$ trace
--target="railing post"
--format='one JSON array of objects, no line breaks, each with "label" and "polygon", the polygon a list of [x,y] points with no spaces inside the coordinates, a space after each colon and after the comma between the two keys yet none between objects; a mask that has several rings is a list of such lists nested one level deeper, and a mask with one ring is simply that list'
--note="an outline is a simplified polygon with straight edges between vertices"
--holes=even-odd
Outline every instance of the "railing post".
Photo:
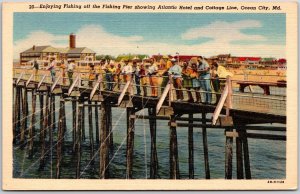
[{"label": "railing post", "polygon": [[226,116],[229,116],[229,112],[231,108],[232,110],[232,85],[231,78],[232,77],[228,76],[226,78],[226,83],[228,87],[228,94],[226,100]]},{"label": "railing post", "polygon": [[173,96],[173,87],[174,89],[173,84],[173,76],[171,75],[169,75],[169,82],[170,86],[169,95],[169,106],[171,106],[171,102],[172,102],[174,97]]}]

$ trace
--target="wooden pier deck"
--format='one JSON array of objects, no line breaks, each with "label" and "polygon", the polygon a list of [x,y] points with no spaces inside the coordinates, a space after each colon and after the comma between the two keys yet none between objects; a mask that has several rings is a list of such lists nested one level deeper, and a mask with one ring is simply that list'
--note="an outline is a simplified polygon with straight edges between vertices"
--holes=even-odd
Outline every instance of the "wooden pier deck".
[{"label": "wooden pier deck", "polygon": [[[42,120],[40,122],[40,147],[42,155],[46,153],[45,138],[48,130],[49,141],[56,141],[57,157],[57,165],[56,178],[60,178],[60,165],[63,154],[63,141],[66,128],[66,121],[65,102],[72,101],[72,115],[71,119],[73,123],[73,151],[77,159],[77,165],[76,178],[80,178],[81,142],[85,138],[82,132],[84,128],[85,108],[88,108],[88,117],[91,118],[91,108],[93,107],[101,113],[101,118],[96,121],[96,141],[100,142],[99,147],[99,152],[95,153],[93,131],[89,130],[91,146],[91,157],[98,153],[100,157],[99,178],[109,178],[109,148],[113,142],[113,135],[111,129],[112,107],[126,108],[127,116],[127,135],[126,178],[133,178],[132,169],[134,142],[134,120],[142,117],[149,120],[151,136],[151,163],[150,178],[157,178],[157,167],[158,159],[156,153],[156,120],[169,120],[170,140],[170,159],[169,163],[170,169],[170,179],[176,179],[180,178],[178,163],[178,152],[176,127],[188,127],[189,133],[189,165],[190,178],[193,178],[193,141],[191,137],[193,133],[193,128],[202,128],[206,179],[210,178],[206,130],[210,128],[224,128],[226,141],[225,148],[225,179],[232,179],[232,173],[233,139],[236,143],[237,173],[237,179],[251,179],[251,173],[247,138],[255,138],[277,140],[286,140],[285,135],[276,135],[268,134],[268,131],[286,131],[285,127],[265,127],[257,125],[253,128],[252,124],[280,123],[286,124],[286,100],[285,93],[276,92],[267,96],[262,93],[239,93],[235,81],[228,79],[218,105],[209,105],[201,103],[193,103],[175,100],[175,92],[172,82],[167,85],[157,98],[145,96],[134,95],[134,90],[136,86],[132,81],[122,84],[120,90],[108,91],[104,88],[106,82],[101,76],[89,86],[89,81],[82,78],[79,74],[73,77],[73,85],[58,75],[53,83],[49,76],[29,74],[21,71],[14,71],[14,144],[27,145],[33,150],[33,140],[32,127],[29,133],[25,133],[27,118],[31,117],[31,123],[35,122],[36,97],[31,99],[32,113],[28,112],[28,105],[27,93],[32,91],[32,96],[40,95],[40,112]],[[53,137],[53,131],[51,127],[55,121],[53,101],[56,97],[60,97],[59,117],[57,137]],[[254,130],[262,129],[267,133],[247,133],[248,128]],[[135,113],[143,109],[148,109],[148,115],[136,115]],[[201,119],[193,118],[193,114],[203,114]],[[43,156],[39,164],[42,169],[45,164]],[[89,122],[89,129],[94,125]]]}]

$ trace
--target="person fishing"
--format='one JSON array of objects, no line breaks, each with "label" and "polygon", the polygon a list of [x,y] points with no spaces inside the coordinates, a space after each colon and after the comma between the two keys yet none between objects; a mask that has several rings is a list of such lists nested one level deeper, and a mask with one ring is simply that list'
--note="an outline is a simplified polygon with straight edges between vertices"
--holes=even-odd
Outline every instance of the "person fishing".
[{"label": "person fishing", "polygon": [[204,97],[204,104],[211,104],[212,96],[211,92],[210,77],[210,69],[209,65],[205,59],[201,56],[199,56],[198,59],[199,64],[198,69],[200,85],[201,89],[205,92]]},{"label": "person fishing", "polygon": [[53,83],[55,80],[55,73],[56,75],[55,69],[56,63],[54,59],[52,57],[50,60],[50,64],[47,69],[48,70],[50,71],[51,79]]},{"label": "person fishing", "polygon": [[32,69],[33,67],[34,71],[35,79],[37,82],[37,78],[39,69],[39,64],[36,59],[33,61]]}]

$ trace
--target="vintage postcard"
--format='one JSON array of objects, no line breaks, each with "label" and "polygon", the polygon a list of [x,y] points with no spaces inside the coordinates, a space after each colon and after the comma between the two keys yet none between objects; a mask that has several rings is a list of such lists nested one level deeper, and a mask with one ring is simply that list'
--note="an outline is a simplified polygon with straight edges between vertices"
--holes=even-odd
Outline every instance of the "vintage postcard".
[{"label": "vintage postcard", "polygon": [[3,155],[2,168],[3,172],[2,189],[7,190],[293,190],[297,189],[298,128],[297,123],[298,114],[297,93],[298,14],[296,2],[192,2],[139,2],[132,3],[102,2],[36,2],[32,3],[3,3],[2,37],[3,75],[2,85],[3,103],[2,143]]}]

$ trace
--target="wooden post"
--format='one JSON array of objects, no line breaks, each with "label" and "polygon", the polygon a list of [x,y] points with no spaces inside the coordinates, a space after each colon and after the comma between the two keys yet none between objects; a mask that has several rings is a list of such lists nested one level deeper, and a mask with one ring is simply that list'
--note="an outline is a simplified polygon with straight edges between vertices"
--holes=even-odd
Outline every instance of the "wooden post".
[{"label": "wooden post", "polygon": [[109,172],[108,165],[109,159],[108,144],[109,140],[107,138],[108,133],[107,124],[106,113],[107,115],[107,106],[110,106],[108,105],[107,105],[103,102],[101,106],[101,120],[100,139],[100,161],[100,170],[99,174],[100,174],[99,178],[101,179],[105,179],[109,178]]},{"label": "wooden post", "polygon": [[21,132],[21,119],[22,103],[22,90],[19,86],[18,88],[18,94],[19,92],[18,99],[18,108],[17,119],[18,117],[17,124],[17,128],[19,132],[19,136]]},{"label": "wooden post", "polygon": [[42,169],[44,168],[45,160],[44,161],[45,149],[45,129],[46,129],[45,125],[45,121],[46,119],[44,117],[44,94],[42,93],[40,93],[40,135],[41,151],[40,164],[39,168]]},{"label": "wooden post", "polygon": [[96,139],[96,144],[99,145],[99,120],[97,119],[99,119],[98,115],[98,111],[99,107],[97,106],[97,102],[95,102],[95,106],[96,104],[95,109],[95,129],[96,127],[95,131]]},{"label": "wooden post", "polygon": [[[149,119],[150,132],[151,138],[151,151],[150,168],[150,178],[152,179],[156,179],[158,174],[158,162],[156,146],[156,119]],[[148,115],[151,116],[155,116],[156,114],[156,108],[154,107],[152,108],[148,108]]]},{"label": "wooden post", "polygon": [[84,103],[83,101],[82,115],[82,122],[81,127],[82,133],[81,131],[82,141],[85,141],[85,108]]},{"label": "wooden post", "polygon": [[[190,179],[194,179],[194,150],[193,133],[193,126],[191,125],[188,128],[188,145],[189,161],[189,177]],[[193,123],[193,115],[191,112],[189,115],[189,124],[194,124]]]},{"label": "wooden post", "polygon": [[76,127],[77,123],[77,104],[75,100],[75,98],[73,98],[72,101],[72,120],[73,126],[72,133],[73,149],[73,153],[75,153],[76,145],[76,131],[77,125]]},{"label": "wooden post", "polygon": [[15,88],[15,94],[16,92],[15,96],[14,111],[14,119],[13,138],[14,136],[13,143],[15,144],[17,140],[18,134],[17,136],[19,129],[20,118],[19,115],[20,109],[19,104],[20,92],[18,87],[16,85]]},{"label": "wooden post", "polygon": [[179,179],[179,171],[178,154],[177,140],[176,123],[175,116],[173,115],[171,115],[170,124],[170,155],[169,159],[170,165],[170,179]]},{"label": "wooden post", "polygon": [[[24,148],[25,141],[25,137],[26,123],[26,105],[25,98],[24,96],[23,98],[23,92],[21,88],[20,94],[22,109],[21,127],[20,136],[20,144],[21,148]],[[25,93],[24,95],[25,97]]]},{"label": "wooden post", "polygon": [[25,126],[24,130],[25,128],[24,133],[26,139],[28,136],[27,124],[28,118],[28,113],[29,111],[28,108],[29,110],[28,105],[28,92],[26,88],[24,90],[24,102],[25,116],[25,120],[24,122]]},{"label": "wooden post", "polygon": [[243,161],[242,144],[242,140],[240,136],[240,131],[241,130],[237,129],[238,137],[236,137],[236,154],[237,170],[237,179],[242,179],[244,178],[243,171]]},{"label": "wooden post", "polygon": [[249,152],[248,145],[247,134],[246,130],[242,130],[241,132],[242,138],[242,144],[244,155],[244,159],[245,171],[245,175],[246,179],[251,179],[251,172],[250,165]]},{"label": "wooden post", "polygon": [[76,147],[77,164],[76,171],[76,178],[79,179],[80,177],[80,171],[81,155],[81,144],[82,136],[81,138],[82,129],[83,109],[83,105],[84,104],[80,103],[77,108],[78,110],[78,118],[76,132],[77,130]]},{"label": "wooden post", "polygon": [[[226,136],[225,150],[225,179],[232,179],[232,151],[233,137],[230,137]],[[225,136],[226,134],[226,132],[232,132],[232,129],[228,128],[226,128],[225,131]]]},{"label": "wooden post", "polygon": [[43,93],[40,92],[39,95],[39,99],[40,111],[39,109],[40,113],[40,144],[42,141],[42,136],[43,126],[44,120],[43,122],[44,118],[43,113],[44,109],[43,111],[44,107],[44,98]]},{"label": "wooden post", "polygon": [[112,117],[111,106],[107,106],[107,110],[106,114],[108,129],[109,143],[109,147],[112,153],[113,151],[113,139],[112,124]]},{"label": "wooden post", "polygon": [[[62,112],[62,118],[63,122],[62,129],[63,138],[62,141],[62,145],[64,145],[64,142],[65,138],[64,140],[65,133],[67,130],[66,114],[65,107],[65,101],[63,97],[62,98],[61,96],[63,105]],[[64,146],[62,147],[63,149],[64,151]]]},{"label": "wooden post", "polygon": [[31,120],[31,124],[29,134],[30,138],[29,145],[29,152],[28,157],[31,159],[33,155],[34,135],[35,137],[35,124],[36,120],[35,118],[36,102],[36,95],[34,90],[32,90],[32,109]]},{"label": "wooden post", "polygon": [[126,178],[131,179],[132,179],[132,173],[133,159],[134,141],[134,130],[135,116],[133,108],[127,108],[127,143],[126,160]]},{"label": "wooden post", "polygon": [[52,130],[54,133],[56,125],[55,123],[56,123],[55,119],[56,121],[55,116],[55,95],[51,95],[51,99],[52,109],[51,108],[52,115]]},{"label": "wooden post", "polygon": [[15,144],[16,140],[15,142],[16,138],[16,86],[14,87],[13,85],[13,127],[12,131],[13,135],[13,144]]},{"label": "wooden post", "polygon": [[57,156],[56,173],[56,178],[59,179],[60,177],[61,158],[62,152],[62,147],[63,131],[63,105],[62,98],[60,102],[59,117],[58,127],[57,138]]},{"label": "wooden post", "polygon": [[[202,127],[202,135],[203,141],[204,153],[205,167],[205,171],[206,179],[210,179],[210,174],[209,161],[208,154],[208,150],[207,133],[206,128],[207,127]],[[206,124],[206,114],[203,110],[202,112],[202,124],[205,126]]]},{"label": "wooden post", "polygon": [[[88,111],[89,127],[89,132],[90,146],[90,150],[91,150],[90,154],[91,164],[94,164],[94,158],[93,160],[94,154],[94,144],[93,129],[92,111],[92,107],[90,106],[88,106]],[[88,104],[91,105],[91,101],[88,101]]]},{"label": "wooden post", "polygon": [[50,102],[49,103],[49,109],[46,110],[49,110],[48,117],[48,122],[49,142],[49,146],[51,150],[51,153],[50,153],[52,156],[52,152],[53,138],[53,129],[54,131],[53,125],[55,128],[53,117],[53,106],[54,102],[53,102],[54,100],[52,95],[49,91],[48,95],[50,95],[49,98]]}]

